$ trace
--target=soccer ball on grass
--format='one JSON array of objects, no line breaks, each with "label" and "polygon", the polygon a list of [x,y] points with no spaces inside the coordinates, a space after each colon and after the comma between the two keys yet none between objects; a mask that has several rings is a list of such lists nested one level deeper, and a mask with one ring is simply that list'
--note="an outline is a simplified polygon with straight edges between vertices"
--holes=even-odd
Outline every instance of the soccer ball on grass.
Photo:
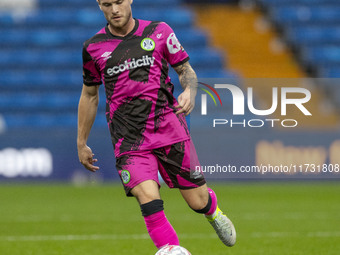
[{"label": "soccer ball on grass", "polygon": [[183,247],[176,245],[167,245],[163,247],[154,255],[191,255],[191,254],[188,250]]}]

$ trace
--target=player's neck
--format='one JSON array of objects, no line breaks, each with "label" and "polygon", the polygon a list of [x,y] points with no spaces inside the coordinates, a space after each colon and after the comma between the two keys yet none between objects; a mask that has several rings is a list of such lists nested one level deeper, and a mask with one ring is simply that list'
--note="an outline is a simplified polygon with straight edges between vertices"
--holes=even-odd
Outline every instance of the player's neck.
[{"label": "player's neck", "polygon": [[134,29],[135,25],[135,19],[134,19],[131,17],[129,21],[125,26],[121,28],[117,28],[112,26],[109,24],[108,26],[109,30],[113,35],[123,37],[127,35]]}]

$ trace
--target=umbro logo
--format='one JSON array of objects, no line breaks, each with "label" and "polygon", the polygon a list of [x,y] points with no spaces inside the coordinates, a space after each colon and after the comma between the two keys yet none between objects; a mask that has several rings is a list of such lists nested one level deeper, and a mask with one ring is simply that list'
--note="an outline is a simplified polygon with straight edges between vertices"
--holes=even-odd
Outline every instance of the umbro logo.
[{"label": "umbro logo", "polygon": [[110,59],[111,57],[112,52],[106,52],[102,54],[101,57],[105,59],[104,60]]},{"label": "umbro logo", "polygon": [[196,171],[195,171],[191,173],[193,178],[193,179],[197,179],[202,177],[202,174],[200,172]]},{"label": "umbro logo", "polygon": [[162,36],[162,33],[158,34],[157,33],[157,37],[159,40]]}]

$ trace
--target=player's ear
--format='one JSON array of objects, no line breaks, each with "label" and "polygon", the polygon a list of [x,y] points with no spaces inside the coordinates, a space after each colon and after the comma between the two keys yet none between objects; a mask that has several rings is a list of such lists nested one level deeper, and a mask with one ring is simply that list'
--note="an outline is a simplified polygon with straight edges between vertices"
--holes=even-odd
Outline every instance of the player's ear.
[{"label": "player's ear", "polygon": [[133,1],[134,0],[130,0],[130,5],[132,5]]},{"label": "player's ear", "polygon": [[101,10],[102,10],[101,3],[100,5],[100,0],[96,0],[100,9]]}]

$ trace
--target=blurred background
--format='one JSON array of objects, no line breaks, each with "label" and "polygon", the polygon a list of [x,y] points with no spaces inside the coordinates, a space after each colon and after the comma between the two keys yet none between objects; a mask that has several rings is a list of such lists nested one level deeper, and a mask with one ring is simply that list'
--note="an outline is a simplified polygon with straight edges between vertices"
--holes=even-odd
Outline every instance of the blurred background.
[{"label": "blurred background", "polygon": [[[106,127],[104,89],[100,89],[101,99],[97,116],[89,142],[99,159],[99,163],[103,171],[95,176],[87,174],[77,160],[76,143],[77,108],[82,85],[82,43],[102,28],[106,22],[95,0],[0,0],[0,127],[0,181],[23,180],[59,180],[82,182],[94,177],[97,181],[117,179],[109,133]],[[312,139],[301,136],[301,132],[291,132],[285,136],[301,138],[291,139],[289,146],[322,146],[327,152],[327,158],[324,162],[338,163],[339,143],[338,137],[339,123],[340,88],[336,78],[340,77],[340,2],[336,0],[236,0],[203,1],[185,0],[135,0],[133,4],[133,14],[135,18],[164,21],[171,25],[180,41],[191,57],[191,63],[200,78],[222,78],[239,85],[243,89],[253,85],[256,92],[256,101],[265,104],[271,101],[271,87],[287,85],[268,83],[261,79],[289,79],[299,86],[309,88],[313,96],[309,105],[314,117],[302,121],[303,133],[312,130],[308,137],[318,137],[322,134],[327,134],[327,138]],[[247,163],[256,164],[258,139],[254,130],[247,130],[246,137],[254,138],[251,144]],[[170,74],[176,86],[175,96],[180,93],[181,89],[175,72],[171,69]],[[240,146],[236,144],[228,150],[234,152]],[[244,136],[229,132],[231,138]],[[282,142],[285,137],[273,138]]]},{"label": "blurred background", "polygon": [[[238,242],[235,247],[226,249],[203,218],[190,210],[177,192],[161,188],[167,216],[177,232],[183,246],[196,255],[251,254],[339,255],[340,203],[339,169],[340,159],[339,111],[340,101],[340,0],[133,0],[133,14],[135,18],[166,21],[171,26],[190,57],[190,61],[200,80],[213,86],[215,82],[229,83],[239,86],[246,96],[246,88],[253,87],[255,105],[259,109],[268,109],[272,103],[272,87],[301,87],[309,90],[313,98],[305,105],[313,114],[307,118],[295,107],[288,108],[289,115],[283,116],[277,113],[266,118],[296,119],[300,124],[295,128],[270,127],[252,128],[240,125],[212,127],[210,116],[241,121],[231,113],[232,100],[229,93],[220,93],[224,108],[208,97],[208,116],[201,116],[199,101],[203,92],[199,90],[195,110],[188,119],[193,139],[202,165],[225,166],[295,165],[298,172],[260,174],[256,173],[206,175],[210,185],[217,192],[221,209],[232,219],[238,232]],[[96,254],[105,255],[155,254],[156,249],[147,234],[140,210],[134,199],[126,199],[116,170],[111,141],[105,118],[105,100],[104,87],[100,88],[99,110],[88,143],[96,155],[101,170],[94,174],[89,172],[79,163],[76,146],[77,124],[77,108],[82,86],[82,44],[107,24],[95,0],[0,0],[0,255],[68,255],[73,254],[92,255]],[[175,86],[175,97],[181,90],[176,73],[171,69],[170,74]],[[255,116],[246,112],[242,119],[257,119],[257,123],[265,120],[265,116]],[[314,164],[314,172],[312,167],[299,169],[306,164]]]}]

